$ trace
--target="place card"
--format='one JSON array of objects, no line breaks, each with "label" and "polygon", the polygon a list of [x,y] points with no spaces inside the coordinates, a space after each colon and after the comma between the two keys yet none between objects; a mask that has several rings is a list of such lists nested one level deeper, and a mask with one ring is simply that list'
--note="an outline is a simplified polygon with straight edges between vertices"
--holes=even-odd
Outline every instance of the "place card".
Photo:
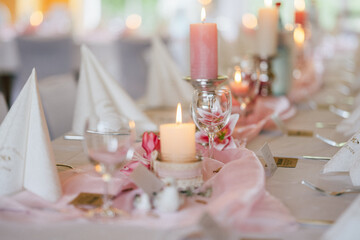
[{"label": "place card", "polygon": [[268,143],[265,143],[261,149],[260,150],[261,153],[263,157],[267,167],[265,168],[266,170],[266,175],[269,177],[273,175],[277,168],[277,165],[273,156],[270,150]]},{"label": "place card", "polygon": [[[103,196],[102,194],[92,193],[80,193],[76,198],[72,200],[69,204],[73,205],[78,208],[86,208],[86,209],[90,207],[93,208],[101,207],[103,203]],[[114,196],[110,195],[108,196],[111,198]]]},{"label": "place card", "polygon": [[143,165],[139,164],[129,176],[132,181],[147,194],[151,196],[155,193],[160,191],[163,188],[164,184],[156,175],[149,170]]},{"label": "place card", "polygon": [[295,168],[297,165],[298,160],[297,158],[281,157],[274,157],[277,167],[290,168]]},{"label": "place card", "polygon": [[314,133],[313,135],[313,131],[301,130],[288,130],[287,133],[288,136],[294,136],[309,137],[313,137]]}]

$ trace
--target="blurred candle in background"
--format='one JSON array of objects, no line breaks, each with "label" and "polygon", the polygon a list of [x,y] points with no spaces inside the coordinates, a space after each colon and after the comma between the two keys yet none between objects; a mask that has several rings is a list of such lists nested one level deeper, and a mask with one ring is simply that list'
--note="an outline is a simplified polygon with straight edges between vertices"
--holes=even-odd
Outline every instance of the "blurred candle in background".
[{"label": "blurred candle in background", "polygon": [[305,1],[303,0],[296,0],[294,1],[295,11],[295,17],[294,21],[296,25],[297,24],[305,25],[306,21],[305,3]]},{"label": "blurred candle in background", "polygon": [[257,54],[262,58],[267,58],[276,55],[277,51],[278,39],[278,19],[279,17],[277,8],[272,6],[272,0],[264,0],[265,7],[259,9],[258,16],[257,44]]},{"label": "blurred candle in background", "polygon": [[202,7],[201,18],[202,23],[190,24],[190,49],[191,79],[216,79],[218,74],[218,60],[217,25],[214,23],[205,23],[206,14],[204,8]]},{"label": "blurred candle in background", "polygon": [[237,68],[234,74],[234,81],[231,81],[230,84],[231,91],[237,96],[247,95],[245,94],[247,94],[249,90],[249,86],[248,82],[244,82],[242,81],[241,70],[240,68]]},{"label": "blurred candle in background", "polygon": [[305,40],[305,33],[304,29],[301,25],[297,25],[295,29],[294,30],[293,35],[294,41],[295,43],[298,48],[302,48],[303,45]]}]

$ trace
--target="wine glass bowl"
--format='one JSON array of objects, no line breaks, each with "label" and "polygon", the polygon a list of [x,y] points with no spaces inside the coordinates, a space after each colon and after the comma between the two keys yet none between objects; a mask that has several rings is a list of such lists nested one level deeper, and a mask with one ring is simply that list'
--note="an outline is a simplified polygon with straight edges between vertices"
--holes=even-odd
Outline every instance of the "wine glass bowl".
[{"label": "wine glass bowl", "polygon": [[213,91],[209,91],[195,90],[193,96],[192,106],[191,107],[192,117],[195,123],[199,129],[207,134],[209,139],[209,156],[212,157],[213,155],[213,146],[215,134],[225,127],[228,122],[230,118],[232,105],[231,94],[228,89],[218,89]]}]

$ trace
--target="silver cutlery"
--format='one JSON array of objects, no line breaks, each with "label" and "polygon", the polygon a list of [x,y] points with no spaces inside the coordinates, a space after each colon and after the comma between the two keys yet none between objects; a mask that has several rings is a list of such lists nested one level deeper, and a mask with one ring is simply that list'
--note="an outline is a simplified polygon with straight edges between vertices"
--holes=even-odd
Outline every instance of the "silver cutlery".
[{"label": "silver cutlery", "polygon": [[338,108],[333,105],[330,105],[329,107],[329,111],[341,117],[346,119],[347,117],[348,119],[351,114],[351,112]]},{"label": "silver cutlery", "polygon": [[360,193],[360,189],[352,189],[350,188],[344,189],[340,191],[328,191],[318,187],[311,183],[307,181],[303,180],[302,179],[301,184],[302,184],[308,187],[313,190],[317,191],[324,194],[328,196],[338,196],[342,195],[346,193]]},{"label": "silver cutlery", "polygon": [[64,135],[64,139],[67,140],[75,140],[79,141],[84,140],[84,137],[80,135]]},{"label": "silver cutlery", "polygon": [[334,128],[338,125],[336,123],[332,123],[320,122],[316,122],[315,125],[316,128]]},{"label": "silver cutlery", "polygon": [[299,158],[306,159],[321,160],[330,160],[331,158],[332,157],[319,156],[315,156],[306,155],[302,156]]},{"label": "silver cutlery", "polygon": [[338,147],[342,147],[348,142],[337,142],[328,138],[325,137],[318,134],[315,135],[316,137],[317,138],[323,142],[331,146]]}]

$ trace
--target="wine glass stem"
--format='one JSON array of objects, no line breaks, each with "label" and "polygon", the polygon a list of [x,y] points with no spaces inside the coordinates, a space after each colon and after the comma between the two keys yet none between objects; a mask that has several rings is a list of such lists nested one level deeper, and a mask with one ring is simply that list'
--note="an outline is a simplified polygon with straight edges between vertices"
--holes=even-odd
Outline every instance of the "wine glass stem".
[{"label": "wine glass stem", "polygon": [[104,173],[102,177],[104,182],[104,189],[103,200],[103,204],[102,208],[104,212],[106,212],[110,209],[112,201],[111,200],[109,197],[109,186],[112,178],[110,174],[108,173]]},{"label": "wine glass stem", "polygon": [[208,147],[209,153],[209,157],[212,158],[213,158],[214,152],[213,153],[214,143],[214,138],[215,134],[211,132],[211,133],[208,134],[209,142],[209,149]]}]

